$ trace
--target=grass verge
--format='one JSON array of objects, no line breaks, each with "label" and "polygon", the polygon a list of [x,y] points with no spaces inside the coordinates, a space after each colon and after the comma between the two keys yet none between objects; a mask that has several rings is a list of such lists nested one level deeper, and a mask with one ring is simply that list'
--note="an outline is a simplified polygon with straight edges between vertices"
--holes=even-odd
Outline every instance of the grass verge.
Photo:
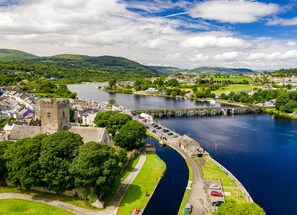
[{"label": "grass verge", "polygon": [[18,199],[3,199],[1,200],[0,201],[0,214],[7,214],[7,215],[11,214],[34,215],[41,215],[39,214],[46,215],[73,215],[73,213],[63,210],[63,209],[48,205],[41,203]]},{"label": "grass verge", "polygon": [[164,173],[166,169],[166,165],[156,154],[152,153],[147,153],[146,161],[137,176],[129,187],[122,200],[120,206],[118,210],[118,215],[130,215],[136,207],[137,208],[144,209],[149,201],[149,197],[146,197],[146,191],[151,195],[158,184]]},{"label": "grass verge", "polygon": [[101,209],[97,209],[87,204],[86,203],[83,199],[79,199],[79,198],[61,195],[54,194],[30,190],[30,191],[23,192],[16,187],[9,187],[11,186],[4,187],[0,186],[0,193],[19,193],[31,195],[31,196],[36,197],[49,199],[63,202],[71,204],[79,207],[88,209],[93,210],[99,210]]},{"label": "grass verge", "polygon": [[[186,205],[187,204],[190,193],[191,190],[187,189],[186,189],[181,203],[180,206],[178,214],[181,215],[185,214],[183,212]],[[192,167],[188,160],[185,160],[186,163],[188,167],[189,173],[189,181],[193,181],[194,179],[194,175]]]}]

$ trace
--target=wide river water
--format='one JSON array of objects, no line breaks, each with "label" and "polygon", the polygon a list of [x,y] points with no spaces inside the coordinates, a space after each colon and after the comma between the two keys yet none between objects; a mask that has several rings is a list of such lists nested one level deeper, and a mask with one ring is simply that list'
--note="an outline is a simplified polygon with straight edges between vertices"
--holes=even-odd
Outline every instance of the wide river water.
[{"label": "wide river water", "polygon": [[[295,121],[274,119],[271,115],[245,115],[243,116],[224,116],[180,118],[159,119],[160,123],[182,134],[188,134],[199,142],[205,150],[209,152],[211,156],[232,172],[242,183],[251,195],[255,202],[262,206],[269,215],[282,215],[297,214],[297,210],[295,207],[297,200],[297,196],[295,192],[297,189],[296,177],[297,179],[297,122]],[[207,103],[197,103],[187,100],[183,100],[167,99],[158,97],[142,96],[138,96],[123,94],[110,94],[102,91],[98,91],[95,84],[85,84],[83,85],[72,85],[67,87],[72,91],[77,92],[79,98],[86,99],[93,99],[99,101],[106,101],[112,98],[116,99],[120,104],[130,109],[155,109],[164,107],[171,108],[176,108],[202,106],[207,106]],[[215,143],[217,146],[215,150]]]}]

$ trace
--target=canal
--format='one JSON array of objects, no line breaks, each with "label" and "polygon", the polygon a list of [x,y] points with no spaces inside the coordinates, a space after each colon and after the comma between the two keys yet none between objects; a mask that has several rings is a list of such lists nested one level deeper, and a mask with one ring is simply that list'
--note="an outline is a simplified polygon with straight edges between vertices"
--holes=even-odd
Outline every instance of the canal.
[{"label": "canal", "polygon": [[[294,190],[297,190],[297,185],[296,181],[297,175],[297,121],[273,119],[270,115],[246,115],[244,116],[223,116],[183,118],[159,119],[161,123],[182,134],[188,134],[199,142],[205,150],[209,152],[211,156],[227,168],[240,180],[251,195],[255,202],[265,209],[268,215],[291,214],[296,214],[295,204],[297,201],[297,196]],[[69,86],[69,89],[78,93],[78,97],[85,99],[93,99],[99,101],[106,101],[112,98],[116,99],[119,103],[131,109],[155,109],[163,107],[172,108],[207,106],[207,103],[197,103],[187,100],[179,100],[145,96],[138,97],[133,95],[119,94],[110,94],[97,90],[93,84],[86,84],[84,85],[75,85]],[[215,144],[217,144],[217,149],[214,148]]]},{"label": "canal", "polygon": [[163,147],[158,144],[158,141],[152,138],[147,138],[146,142],[155,146],[156,148],[156,153],[166,164],[166,171],[162,179],[158,185],[143,214],[146,215],[152,215],[177,214],[188,182],[189,171],[185,161],[176,151],[169,147]]}]

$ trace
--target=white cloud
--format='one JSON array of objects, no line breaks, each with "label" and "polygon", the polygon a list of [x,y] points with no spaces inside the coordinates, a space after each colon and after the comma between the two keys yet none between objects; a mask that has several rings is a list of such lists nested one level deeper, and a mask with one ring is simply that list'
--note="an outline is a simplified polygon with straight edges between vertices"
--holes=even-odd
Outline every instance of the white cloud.
[{"label": "white cloud", "polygon": [[197,54],[192,57],[189,57],[188,60],[196,62],[204,62],[208,60],[209,58],[209,56],[206,56],[200,53],[201,54]]},{"label": "white cloud", "polygon": [[297,43],[292,41],[290,41],[285,44],[289,47],[292,47],[297,45]]},{"label": "white cloud", "polygon": [[178,60],[183,58],[183,57],[181,53],[175,53],[173,54],[168,54],[166,57],[166,59],[174,59]]},{"label": "white cloud", "polygon": [[183,42],[183,46],[185,47],[196,48],[202,48],[215,47],[222,48],[237,47],[241,47],[247,45],[244,41],[244,40],[236,38],[230,37],[226,37],[206,36],[198,36],[196,37],[191,37],[187,39]]},{"label": "white cloud", "polygon": [[282,19],[282,18],[270,20],[267,24],[270,25],[278,25],[289,26],[293,26],[297,25],[297,17],[293,17],[295,18],[287,19]]},{"label": "white cloud", "polygon": [[211,20],[215,20],[220,22],[239,23],[249,23],[254,22],[258,20],[263,17],[277,13],[279,11],[279,7],[275,4],[270,3],[268,4],[255,1],[243,0],[222,0],[218,1],[214,0],[210,1],[205,1],[198,3],[192,8],[189,9],[190,15],[195,18],[202,18]]},{"label": "white cloud", "polygon": [[[67,53],[93,55],[107,55],[122,56],[144,64],[149,63],[157,65],[171,65],[186,68],[196,65],[225,66],[243,67],[247,65],[253,69],[280,68],[292,67],[296,66],[296,51],[292,49],[294,40],[278,40],[270,38],[253,38],[243,35],[239,35],[221,26],[215,27],[204,21],[185,17],[173,18],[143,16],[127,9],[127,3],[114,0],[24,0],[10,7],[0,7],[0,47],[18,49],[43,56]],[[158,8],[162,11],[172,7],[172,0],[154,0],[162,7]],[[175,2],[173,6],[187,9],[190,5],[179,5]],[[149,9],[154,10],[153,5],[143,5]],[[188,28],[196,29],[194,31],[184,31]]]},{"label": "white cloud", "polygon": [[247,59],[252,60],[281,60],[292,59],[296,59],[297,57],[297,50],[291,50],[283,53],[279,52],[267,53],[253,53],[248,56]]},{"label": "white cloud", "polygon": [[231,52],[228,52],[216,55],[214,57],[215,60],[223,61],[226,60],[226,61],[235,60],[239,57],[239,53],[235,51]]}]

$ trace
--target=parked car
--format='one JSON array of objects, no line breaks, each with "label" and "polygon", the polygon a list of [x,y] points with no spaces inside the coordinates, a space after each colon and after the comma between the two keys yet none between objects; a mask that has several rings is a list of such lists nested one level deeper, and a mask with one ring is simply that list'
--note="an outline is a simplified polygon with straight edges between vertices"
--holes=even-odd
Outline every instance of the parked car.
[{"label": "parked car", "polygon": [[218,190],[220,190],[222,188],[218,185],[214,184],[210,184],[209,187],[209,189]]},{"label": "parked car", "polygon": [[148,129],[150,129],[150,127],[148,126],[145,127]]},{"label": "parked car", "polygon": [[173,135],[173,133],[171,132],[169,132],[168,135]]},{"label": "parked car", "polygon": [[165,137],[162,138],[165,140],[167,140],[167,138]]},{"label": "parked car", "polygon": [[193,211],[192,210],[193,207],[191,203],[187,203],[184,210],[184,214],[189,214]]},{"label": "parked car", "polygon": [[221,192],[215,191],[211,191],[211,196],[222,197],[223,197],[223,193]]},{"label": "parked car", "polygon": [[177,138],[178,136],[179,135],[174,135],[173,138]]},{"label": "parked car", "polygon": [[158,126],[157,129],[162,129],[162,127],[160,126]]},{"label": "parked car", "polygon": [[156,133],[156,130],[153,130],[153,133]]},{"label": "parked car", "polygon": [[216,202],[212,202],[212,206],[218,207],[225,202],[223,201],[214,201]]},{"label": "parked car", "polygon": [[166,133],[167,132],[169,132],[169,129],[165,129],[165,127],[162,131]]}]

